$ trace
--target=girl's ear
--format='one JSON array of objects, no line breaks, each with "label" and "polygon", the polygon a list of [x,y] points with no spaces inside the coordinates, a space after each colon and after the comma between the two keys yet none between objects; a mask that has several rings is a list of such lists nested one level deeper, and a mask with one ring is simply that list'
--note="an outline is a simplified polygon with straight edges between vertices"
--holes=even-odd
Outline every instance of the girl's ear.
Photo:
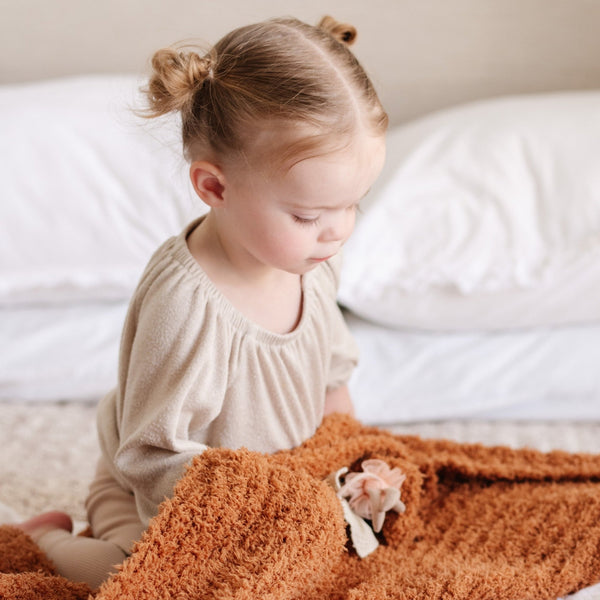
[{"label": "girl's ear", "polygon": [[194,161],[190,167],[190,177],[195,190],[199,197],[210,207],[216,207],[222,204],[224,199],[225,181],[223,173],[219,167],[207,161]]}]

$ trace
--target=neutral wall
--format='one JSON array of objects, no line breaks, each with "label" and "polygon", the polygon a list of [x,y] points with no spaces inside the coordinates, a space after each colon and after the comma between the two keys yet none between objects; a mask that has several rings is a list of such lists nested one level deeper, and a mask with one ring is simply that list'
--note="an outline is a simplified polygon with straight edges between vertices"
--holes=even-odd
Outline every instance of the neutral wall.
[{"label": "neutral wall", "polygon": [[501,94],[579,88],[600,88],[600,0],[368,0],[221,0],[0,0],[0,83],[20,82],[50,77],[99,72],[141,72],[146,68],[148,56],[157,48],[182,39],[195,38],[212,43],[232,27],[273,16],[290,15],[315,23],[324,12],[357,25],[360,34],[354,50],[373,78],[394,123],[450,104]]}]

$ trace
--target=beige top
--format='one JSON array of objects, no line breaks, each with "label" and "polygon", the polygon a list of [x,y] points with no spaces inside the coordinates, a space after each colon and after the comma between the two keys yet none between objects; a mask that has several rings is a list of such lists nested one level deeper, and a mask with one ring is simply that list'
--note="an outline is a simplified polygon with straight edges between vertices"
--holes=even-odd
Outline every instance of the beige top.
[{"label": "beige top", "polygon": [[297,446],[312,435],[322,420],[326,389],[334,389],[347,381],[357,361],[357,350],[336,303],[339,258],[320,264],[302,277],[303,309],[299,324],[290,334],[273,333],[250,321],[231,304],[214,285],[189,252],[185,239],[200,221],[194,221],[178,236],[167,240],[152,257],[131,300],[122,335],[117,387],[101,401],[98,411],[98,427],[101,449],[119,483],[134,494],[141,519],[145,523],[156,514],[159,502],[168,497],[190,459],[208,446],[236,448],[243,447],[256,451],[271,452]]}]

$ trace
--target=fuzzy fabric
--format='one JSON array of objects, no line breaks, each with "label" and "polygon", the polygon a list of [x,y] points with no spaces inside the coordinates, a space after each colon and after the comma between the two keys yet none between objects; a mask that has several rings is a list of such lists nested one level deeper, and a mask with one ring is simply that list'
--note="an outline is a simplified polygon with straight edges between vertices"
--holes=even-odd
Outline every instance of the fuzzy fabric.
[{"label": "fuzzy fabric", "polygon": [[[338,415],[327,418],[317,433],[299,448],[269,456],[241,450],[211,449],[196,458],[176,488],[119,572],[103,585],[95,596],[95,600],[206,599],[242,599],[371,600],[393,599],[552,600],[600,580],[600,456],[488,447],[394,435]],[[332,489],[323,481],[330,473],[346,466],[357,472],[363,459],[381,459],[407,476],[401,488],[405,513],[389,512],[378,536],[381,545],[369,556],[361,560],[348,544],[341,504]],[[0,598],[35,598],[30,595],[7,595],[6,575],[0,575]],[[76,598],[75,596],[42,593],[39,598]]]},{"label": "fuzzy fabric", "polygon": [[86,600],[92,591],[86,584],[70,582],[64,578],[57,575],[52,564],[32,540],[18,529],[10,526],[1,526],[0,531],[0,600]]}]

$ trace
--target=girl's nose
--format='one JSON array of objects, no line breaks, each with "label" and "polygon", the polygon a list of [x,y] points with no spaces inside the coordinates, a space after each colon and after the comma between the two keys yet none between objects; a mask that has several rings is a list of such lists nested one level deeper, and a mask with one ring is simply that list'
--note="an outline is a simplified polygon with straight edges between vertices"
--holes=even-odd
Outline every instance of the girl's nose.
[{"label": "girl's nose", "polygon": [[354,211],[343,211],[343,214],[337,215],[326,224],[319,237],[319,242],[334,242],[345,241],[349,236],[353,230],[355,218]]}]

